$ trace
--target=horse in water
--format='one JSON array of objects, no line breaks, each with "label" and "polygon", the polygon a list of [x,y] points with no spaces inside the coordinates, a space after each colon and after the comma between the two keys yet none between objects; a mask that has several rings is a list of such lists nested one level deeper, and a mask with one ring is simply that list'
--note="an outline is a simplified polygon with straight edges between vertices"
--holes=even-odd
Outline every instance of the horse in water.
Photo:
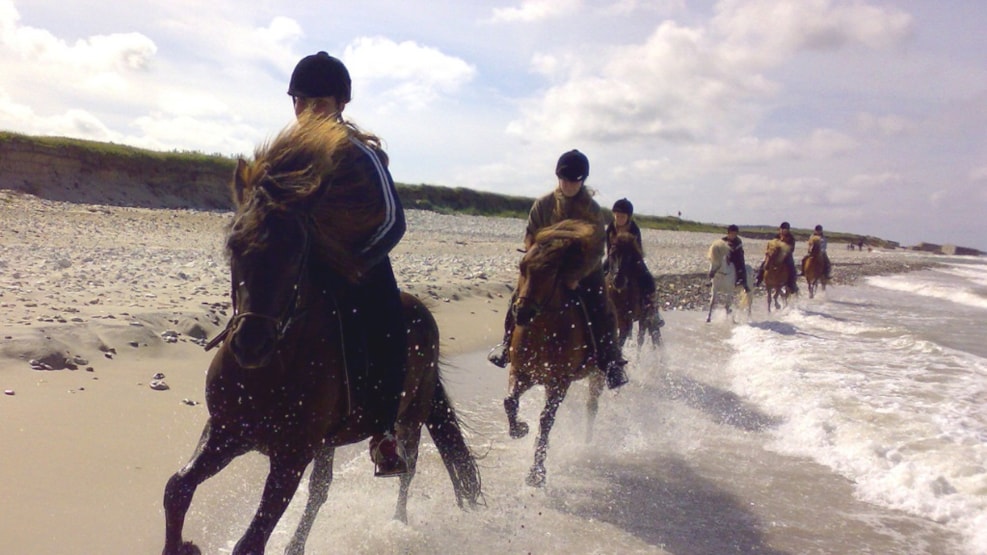
[{"label": "horse in water", "polygon": [[[235,458],[256,449],[270,458],[270,469],[256,515],[232,551],[235,555],[262,554],[269,538],[296,491],[307,465],[314,460],[306,509],[287,551],[302,554],[307,535],[331,483],[334,448],[360,441],[379,431],[372,423],[383,408],[371,392],[350,388],[359,369],[347,366],[344,333],[360,333],[343,328],[336,290],[342,280],[356,280],[359,266],[349,247],[371,219],[364,211],[369,177],[352,162],[359,153],[341,124],[327,120],[305,120],[284,130],[271,142],[256,150],[254,162],[239,161],[232,186],[236,212],[226,241],[232,280],[233,315],[225,331],[211,345],[223,340],[207,371],[205,395],[209,416],[191,461],[168,480],[164,494],[166,525],[165,554],[195,554],[200,550],[182,538],[185,517],[197,486],[220,471]],[[395,427],[406,443],[409,472],[401,477],[395,518],[406,520],[407,489],[414,475],[422,424],[426,425],[452,480],[458,505],[475,505],[480,499],[480,476],[439,375],[439,331],[430,311],[414,297],[402,293],[408,350],[402,415]]]},{"label": "horse in water", "polygon": [[790,292],[787,287],[789,280],[789,269],[785,262],[785,258],[792,249],[789,245],[778,239],[772,239],[767,243],[764,267],[763,281],[767,294],[767,311],[771,313],[772,301],[776,309],[781,309],[780,298],[786,303]]},{"label": "horse in water", "polygon": [[813,298],[816,290],[819,286],[825,291],[828,279],[825,273],[825,256],[821,248],[822,240],[818,235],[814,235],[809,238],[808,243],[809,253],[802,261],[802,270],[807,282],[807,286],[810,299]]},{"label": "horse in water", "polygon": [[[707,257],[710,262],[709,274],[711,278],[711,293],[709,307],[706,322],[711,322],[712,314],[717,301],[723,304],[727,313],[732,315],[732,308],[735,298],[739,297],[739,307],[746,308],[748,319],[751,313],[752,297],[742,286],[736,284],[737,276],[736,268],[729,257],[730,247],[728,243],[721,239],[717,239],[710,246],[707,253]],[[751,288],[751,277],[755,272],[748,266],[746,270],[747,287]]]},{"label": "horse in water", "polygon": [[606,277],[607,291],[616,311],[620,343],[622,347],[631,334],[635,321],[638,325],[638,333],[637,338],[638,348],[642,348],[646,334],[656,348],[661,345],[660,326],[662,322],[657,306],[651,303],[645,309],[644,294],[641,288],[641,274],[647,270],[641,250],[634,235],[626,232],[619,232],[607,256],[609,270]]},{"label": "horse in water", "polygon": [[596,232],[593,225],[579,220],[564,220],[538,232],[533,243],[520,262],[520,274],[514,307],[516,324],[510,343],[509,395],[504,401],[511,438],[522,438],[528,433],[528,425],[517,418],[520,396],[537,384],[545,387],[546,402],[540,416],[540,428],[535,451],[534,463],[526,480],[527,485],[537,487],[544,486],[546,473],[544,464],[547,454],[549,433],[555,421],[556,412],[574,381],[589,377],[587,441],[592,438],[592,429],[603,387],[603,375],[595,363],[594,344],[584,307],[575,293],[567,288],[564,277],[590,253]]}]

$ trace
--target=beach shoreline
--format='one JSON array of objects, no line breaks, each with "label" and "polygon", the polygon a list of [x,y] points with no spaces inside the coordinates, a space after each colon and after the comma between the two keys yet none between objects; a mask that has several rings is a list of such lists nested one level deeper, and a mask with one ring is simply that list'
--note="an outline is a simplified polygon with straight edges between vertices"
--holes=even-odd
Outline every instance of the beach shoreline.
[{"label": "beach shoreline", "polygon": [[[7,482],[0,517],[0,536],[11,553],[63,553],[66,545],[81,553],[158,553],[163,539],[162,493],[166,479],[189,459],[206,417],[203,395],[204,373],[213,354],[203,351],[202,344],[221,330],[229,315],[229,282],[223,244],[230,213],[189,210],[161,210],[61,203],[0,190],[0,304],[3,330],[0,337],[1,440],[5,449],[1,472]],[[451,356],[487,349],[501,340],[504,315],[515,278],[524,221],[408,211],[409,232],[392,256],[399,286],[428,301],[439,323],[444,354]],[[705,249],[716,235],[644,230],[649,267],[658,276],[662,306],[669,310],[705,308],[707,298]],[[898,273],[936,265],[935,257],[902,251],[874,252],[844,251],[830,244],[835,286],[844,286],[869,275]],[[762,249],[763,242],[746,242],[749,264]],[[154,381],[167,383],[167,389],[151,388]]]}]

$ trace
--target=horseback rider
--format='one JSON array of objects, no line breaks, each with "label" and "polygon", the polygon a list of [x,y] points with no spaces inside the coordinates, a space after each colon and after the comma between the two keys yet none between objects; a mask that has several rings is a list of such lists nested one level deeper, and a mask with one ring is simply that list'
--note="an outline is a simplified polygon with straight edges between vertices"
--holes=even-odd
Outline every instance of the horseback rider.
[{"label": "horseback rider", "polygon": [[614,203],[611,211],[615,219],[606,226],[606,253],[607,257],[603,266],[605,274],[609,272],[609,256],[619,233],[624,232],[630,233],[634,237],[638,249],[641,253],[640,267],[638,273],[640,281],[639,285],[642,295],[642,309],[648,314],[656,305],[656,282],[645,262],[641,229],[633,219],[633,205],[627,198],[621,198]]},{"label": "horseback rider", "polygon": [[[831,279],[831,267],[830,260],[827,253],[827,240],[823,232],[823,227],[820,225],[816,225],[814,229],[813,236],[818,237],[819,239],[817,244],[823,261],[823,275],[827,280]],[[812,250],[811,241],[810,244],[810,251],[802,258],[802,267],[804,268],[807,259],[814,254]]]},{"label": "horseback rider", "polygon": [[742,241],[739,236],[739,226],[731,224],[727,229],[727,235],[721,239],[728,244],[730,248],[728,258],[734,267],[736,276],[735,285],[744,287],[745,291],[750,292],[750,288],[747,284],[747,276],[744,250]]},{"label": "horseback rider", "polygon": [[292,98],[296,118],[315,117],[336,119],[348,129],[351,143],[362,154],[359,163],[373,179],[372,190],[367,190],[366,199],[377,202],[380,224],[357,250],[366,268],[357,282],[353,283],[336,276],[327,276],[339,293],[336,298],[346,339],[345,346],[348,377],[356,394],[362,396],[365,405],[380,404],[379,414],[367,414],[377,419],[372,422],[375,431],[369,443],[376,476],[395,476],[407,473],[408,465],[403,446],[405,439],[396,437],[395,429],[406,370],[407,346],[406,331],[400,294],[388,255],[405,233],[405,217],[388,166],[388,157],[381,147],[380,139],[342,118],[342,112],[351,99],[351,81],[348,70],[340,60],[322,51],[301,59],[293,70],[287,94]]},{"label": "horseback rider", "polygon": [[[785,221],[779,225],[779,232],[774,238],[787,244],[790,248],[784,260],[784,263],[788,269],[789,275],[786,287],[790,293],[798,293],[798,289],[796,281],[797,275],[793,255],[795,248],[795,239],[790,230],[790,226],[789,222]],[[767,256],[761,263],[757,271],[755,286],[760,286],[763,280],[764,268],[767,261]]]},{"label": "horseback rider", "polygon": [[[616,317],[606,294],[601,260],[605,248],[606,236],[602,212],[599,206],[592,198],[593,192],[586,187],[584,183],[589,171],[588,158],[576,149],[563,153],[557,162],[556,171],[558,185],[556,189],[535,201],[530,211],[524,241],[526,250],[533,245],[535,236],[541,229],[567,219],[579,219],[594,224],[598,230],[598,248],[596,255],[585,261],[581,272],[582,278],[566,285],[578,294],[584,303],[595,343],[597,364],[606,377],[608,388],[614,389],[626,384],[628,380],[624,367],[628,361],[623,359],[617,338]],[[513,310],[509,308],[505,320],[505,333],[503,342],[492,350],[488,356],[490,362],[502,368],[507,366],[510,341],[515,325]],[[512,297],[511,306],[515,303]]]}]

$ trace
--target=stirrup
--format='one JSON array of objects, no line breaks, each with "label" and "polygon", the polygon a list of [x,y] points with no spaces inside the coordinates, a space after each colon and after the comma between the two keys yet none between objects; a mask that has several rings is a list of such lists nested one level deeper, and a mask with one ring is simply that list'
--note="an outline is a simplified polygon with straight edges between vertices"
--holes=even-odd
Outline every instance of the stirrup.
[{"label": "stirrup", "polygon": [[374,477],[387,477],[400,476],[408,473],[408,465],[406,453],[402,442],[398,441],[394,434],[389,431],[384,433],[380,440],[371,448],[371,457],[375,466]]},{"label": "stirrup", "polygon": [[496,366],[502,368],[506,368],[508,364],[508,347],[504,344],[500,344],[491,349],[487,356],[487,360]]}]

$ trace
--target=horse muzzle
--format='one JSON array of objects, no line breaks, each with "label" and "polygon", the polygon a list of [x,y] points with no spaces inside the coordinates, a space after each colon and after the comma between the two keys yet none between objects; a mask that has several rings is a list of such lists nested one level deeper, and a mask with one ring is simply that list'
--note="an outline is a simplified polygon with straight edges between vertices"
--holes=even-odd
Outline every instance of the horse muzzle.
[{"label": "horse muzzle", "polygon": [[276,323],[271,319],[260,317],[253,318],[241,317],[231,331],[229,341],[230,351],[239,366],[248,369],[258,368],[267,365],[273,358],[276,349],[278,333]]},{"label": "horse muzzle", "polygon": [[532,320],[538,315],[539,311],[538,307],[534,304],[529,302],[520,301],[515,304],[513,309],[514,311],[515,321],[518,325],[525,326],[531,323]]}]

